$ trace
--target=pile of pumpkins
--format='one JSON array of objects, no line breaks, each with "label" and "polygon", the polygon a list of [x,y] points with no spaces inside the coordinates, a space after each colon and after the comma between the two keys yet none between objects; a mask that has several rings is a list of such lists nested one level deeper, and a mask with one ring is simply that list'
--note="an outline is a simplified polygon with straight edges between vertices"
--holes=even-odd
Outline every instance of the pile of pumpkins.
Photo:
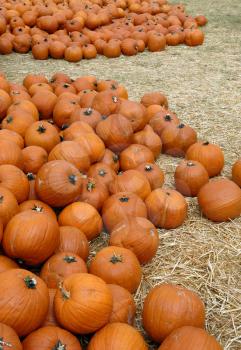
[{"label": "pile of pumpkins", "polygon": [[64,1],[54,0],[0,0],[0,54],[10,54],[13,50],[20,53],[26,53],[31,50],[35,59],[46,59],[50,56],[55,59],[64,59],[71,62],[76,62],[84,58],[89,59],[94,58],[99,54],[112,58],[122,55],[132,56],[147,49],[152,52],[164,50],[167,45],[172,46],[182,44],[190,46],[202,45],[204,38],[204,32],[198,28],[208,23],[204,15],[193,17],[186,13],[184,5],[180,4],[170,4],[165,0],[68,0]]},{"label": "pile of pumpkins", "polygon": [[[136,308],[133,296],[140,284],[142,277],[141,265],[150,262],[158,250],[159,238],[157,228],[173,229],[181,225],[187,217],[188,204],[184,196],[197,197],[202,212],[207,218],[219,222],[235,218],[241,214],[241,158],[232,167],[232,180],[225,178],[209,180],[221,172],[224,165],[224,156],[220,146],[197,140],[197,133],[191,126],[183,124],[175,113],[168,108],[168,99],[159,91],[146,93],[139,102],[129,100],[126,88],[114,80],[98,80],[93,76],[83,76],[74,80],[62,73],[56,73],[49,81],[44,75],[27,75],[21,84],[10,83],[1,73],[0,82],[0,240],[1,244],[0,271],[0,349],[31,350],[80,350],[81,346],[76,335],[92,334],[87,350],[147,350],[148,346],[142,336],[133,326]],[[204,330],[205,316],[205,307],[199,296],[192,291],[174,284],[160,284],[151,290],[145,299],[142,316],[144,329],[160,350],[222,350],[221,345]],[[164,173],[154,162],[161,152],[174,157],[185,157],[177,167],[174,176],[175,189],[163,187]],[[109,245],[101,249],[92,257],[89,253],[89,242],[99,236],[104,227],[109,235]]]}]

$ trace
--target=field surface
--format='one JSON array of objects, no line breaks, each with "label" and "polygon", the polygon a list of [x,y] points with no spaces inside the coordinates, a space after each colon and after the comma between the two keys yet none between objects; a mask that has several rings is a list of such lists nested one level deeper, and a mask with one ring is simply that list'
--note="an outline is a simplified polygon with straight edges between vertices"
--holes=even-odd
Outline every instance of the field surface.
[{"label": "field surface", "polygon": [[[171,111],[174,110],[182,121],[189,124],[197,130],[200,139],[219,144],[225,153],[225,168],[221,175],[230,177],[231,164],[241,155],[241,37],[241,0],[184,0],[187,10],[190,15],[205,14],[210,21],[205,29],[206,37],[204,45],[196,48],[191,48],[184,46],[170,47],[164,52],[151,54],[146,52],[137,56],[128,58],[123,56],[117,59],[106,59],[102,57],[89,61],[84,60],[77,64],[71,64],[62,60],[35,61],[31,55],[18,55],[0,56],[0,68],[11,81],[20,82],[27,73],[42,73],[50,77],[55,71],[62,71],[73,77],[89,74],[95,75],[99,78],[114,79],[122,83],[128,88],[130,99],[138,100],[146,92],[158,89],[167,95]],[[192,198],[189,202],[189,217],[181,228],[169,231],[160,230],[160,244],[157,256],[152,262],[144,267],[142,284],[136,294],[136,299],[138,306],[137,325],[141,328],[141,307],[146,294],[152,286],[164,282],[178,283],[199,293],[205,303],[207,311],[207,330],[216,336],[226,350],[237,350],[241,348],[241,218],[228,223],[215,224],[201,217],[196,200]],[[173,173],[179,160],[161,155],[157,162],[166,174],[165,186],[173,186]],[[107,243],[108,237],[104,232],[92,247],[92,254]],[[156,345],[150,342],[150,349],[157,349]]]}]

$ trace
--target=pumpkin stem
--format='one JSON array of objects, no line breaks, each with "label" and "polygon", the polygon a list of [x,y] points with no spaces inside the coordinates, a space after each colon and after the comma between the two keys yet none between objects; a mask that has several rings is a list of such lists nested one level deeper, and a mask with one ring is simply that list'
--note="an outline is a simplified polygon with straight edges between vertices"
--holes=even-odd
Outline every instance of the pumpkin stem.
[{"label": "pumpkin stem", "polygon": [[182,123],[177,126],[177,127],[181,129],[185,127],[186,126]]},{"label": "pumpkin stem", "polygon": [[116,103],[118,102],[118,98],[116,96],[112,96],[112,100],[115,104]]},{"label": "pumpkin stem", "polygon": [[37,130],[40,134],[45,133],[46,129],[43,125],[44,124],[40,124]]},{"label": "pumpkin stem", "polygon": [[66,255],[63,260],[67,262],[68,263],[77,262],[76,258],[73,256]]},{"label": "pumpkin stem", "polygon": [[77,179],[76,175],[72,174],[70,175],[69,175],[68,179],[69,177],[69,182],[74,185],[76,184]]},{"label": "pumpkin stem", "polygon": [[113,156],[113,160],[116,164],[118,162],[119,158],[120,157],[116,154],[114,154]]},{"label": "pumpkin stem", "polygon": [[52,350],[66,350],[66,346],[67,345],[63,344],[59,339],[55,345]]},{"label": "pumpkin stem", "polygon": [[114,253],[110,260],[111,263],[115,264],[119,262],[122,262],[122,256],[121,255],[117,255]]},{"label": "pumpkin stem", "polygon": [[70,297],[70,292],[66,291],[63,286],[63,282],[59,282],[59,289],[62,295],[63,299],[69,299]]},{"label": "pumpkin stem", "polygon": [[210,142],[207,141],[203,142],[203,145],[209,145],[209,143]]},{"label": "pumpkin stem", "polygon": [[165,120],[166,121],[171,121],[172,119],[170,115],[168,113],[167,116],[166,114],[164,118]]},{"label": "pumpkin stem", "polygon": [[70,126],[68,124],[64,124],[61,126],[61,130],[64,130],[68,128]]},{"label": "pumpkin stem", "polygon": [[70,85],[68,83],[64,83],[63,86],[64,88],[68,88]]},{"label": "pumpkin stem", "polygon": [[0,203],[3,203],[4,198],[5,197],[1,195],[0,198]]},{"label": "pumpkin stem", "polygon": [[26,283],[27,288],[32,289],[36,289],[37,283],[36,279],[32,277],[28,276],[27,275],[24,279],[25,285]]},{"label": "pumpkin stem", "polygon": [[34,211],[39,212],[37,213],[43,212],[43,207],[42,207],[35,205],[34,205],[32,209]]},{"label": "pumpkin stem", "polygon": [[192,162],[188,161],[187,164],[188,167],[191,167],[196,165]]},{"label": "pumpkin stem", "polygon": [[93,192],[91,191],[95,188],[95,184],[93,182],[89,181],[88,180],[87,186],[86,186],[88,191],[91,192]]},{"label": "pumpkin stem", "polygon": [[116,90],[117,88],[118,87],[114,84],[112,84],[111,87],[112,90]]},{"label": "pumpkin stem", "polygon": [[153,167],[150,165],[146,165],[145,167],[145,171],[149,171],[148,172],[153,170]]},{"label": "pumpkin stem", "polygon": [[108,173],[103,169],[100,169],[98,173],[99,175],[103,177],[104,176]]},{"label": "pumpkin stem", "polygon": [[9,124],[13,121],[13,117],[12,116],[8,116],[10,117],[7,117],[6,122],[7,120],[8,125]]},{"label": "pumpkin stem", "polygon": [[34,174],[30,172],[31,173],[27,173],[27,175],[26,175],[28,180],[31,181],[35,179],[35,178]]},{"label": "pumpkin stem", "polygon": [[170,196],[170,192],[166,192],[167,195]]},{"label": "pumpkin stem", "polygon": [[90,108],[88,108],[84,111],[84,115],[89,116],[91,115],[93,111],[92,108],[88,107]]},{"label": "pumpkin stem", "polygon": [[4,341],[2,336],[1,338],[0,336],[0,350],[4,350],[3,346],[4,348],[4,346],[7,347],[12,347],[12,344],[9,342]]},{"label": "pumpkin stem", "polygon": [[121,202],[128,202],[129,201],[129,197],[123,197],[125,196],[119,198],[120,203]]}]

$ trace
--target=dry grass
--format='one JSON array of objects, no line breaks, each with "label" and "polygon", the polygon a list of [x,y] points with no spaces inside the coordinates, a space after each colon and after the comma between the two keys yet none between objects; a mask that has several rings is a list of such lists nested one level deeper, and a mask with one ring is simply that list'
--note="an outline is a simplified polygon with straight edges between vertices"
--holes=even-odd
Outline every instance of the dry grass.
[{"label": "dry grass", "polygon": [[[91,61],[83,61],[77,64],[51,60],[40,62],[33,60],[30,55],[11,55],[7,57],[0,57],[0,69],[4,71],[9,79],[19,82],[28,72],[42,72],[49,76],[56,71],[66,72],[75,77],[86,74],[93,74],[100,78],[113,78],[126,85],[132,99],[139,99],[144,92],[154,90],[162,90],[168,97],[170,106],[184,122],[188,123],[197,130],[200,139],[207,139],[218,144],[224,149],[226,163],[222,176],[230,177],[230,168],[235,159],[241,156],[241,131],[240,124],[241,98],[240,91],[241,85],[240,68],[241,50],[240,21],[241,5],[240,0],[185,0],[188,12],[194,15],[202,13],[208,17],[209,23],[206,29],[206,40],[204,46],[193,48],[182,46],[168,48],[165,52],[152,54],[146,53],[134,57],[109,60],[102,57]],[[164,282],[178,283],[199,293],[206,305],[207,315],[207,328],[222,344],[225,350],[237,350],[241,348],[241,218],[227,223],[213,224],[201,216],[195,199],[189,199],[189,218],[181,228],[169,231],[160,230],[160,247],[154,260],[143,268],[143,281],[135,296],[138,307],[137,326],[141,328],[141,307],[145,296],[152,286]],[[165,186],[173,186],[173,172],[179,160],[161,155],[157,163],[167,172]],[[108,237],[104,232],[93,246],[93,252],[107,243]],[[150,343],[150,349],[156,349],[155,345]]]}]

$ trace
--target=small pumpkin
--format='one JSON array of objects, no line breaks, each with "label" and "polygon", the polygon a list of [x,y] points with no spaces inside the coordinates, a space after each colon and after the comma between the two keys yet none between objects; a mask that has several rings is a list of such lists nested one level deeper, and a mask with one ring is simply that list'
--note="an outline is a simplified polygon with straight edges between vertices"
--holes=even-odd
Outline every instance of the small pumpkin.
[{"label": "small pumpkin", "polygon": [[20,136],[24,137],[27,130],[35,121],[35,120],[32,115],[28,112],[27,112],[20,110],[16,110],[6,116],[2,121],[2,128],[5,129],[13,131],[19,134]]},{"label": "small pumpkin", "polygon": [[203,31],[198,28],[194,28],[189,30],[188,30],[185,35],[185,44],[189,46],[195,46],[202,45],[204,41],[205,36]]},{"label": "small pumpkin", "polygon": [[93,129],[90,125],[86,123],[81,121],[76,121],[78,122],[75,122],[68,127],[63,130],[62,134],[65,141],[72,141],[80,136],[84,134],[91,133],[95,133]]},{"label": "small pumpkin", "polygon": [[183,349],[188,350],[222,350],[222,347],[214,337],[210,335],[203,329],[197,327],[187,326],[183,326],[172,331],[170,335],[166,338],[158,349],[159,350],[180,350],[180,344]]},{"label": "small pumpkin", "polygon": [[232,179],[240,188],[241,186],[241,158],[239,159],[233,164],[232,169]]},{"label": "small pumpkin", "polygon": [[121,54],[121,46],[119,41],[114,39],[110,40],[106,43],[105,41],[99,41],[102,39],[100,39],[94,43],[96,47],[98,53],[102,54],[108,58],[115,58],[120,56]]},{"label": "small pumpkin", "polygon": [[158,91],[154,91],[154,92],[145,93],[142,97],[141,99],[141,103],[146,107],[147,107],[154,104],[162,106],[167,109],[168,108],[168,104],[167,97],[162,93]]},{"label": "small pumpkin", "polygon": [[117,111],[120,105],[120,100],[118,96],[116,96],[115,92],[110,90],[105,90],[100,92],[94,96],[92,104],[92,108],[96,110],[102,115],[107,116],[117,113]]},{"label": "small pumpkin", "polygon": [[153,33],[149,35],[148,36],[147,46],[149,51],[154,52],[165,50],[166,46],[166,36],[161,33]]},{"label": "small pumpkin", "polygon": [[49,44],[44,42],[40,43],[39,43],[32,46],[32,54],[34,58],[40,60],[44,60],[48,59],[49,55]]},{"label": "small pumpkin", "polygon": [[133,143],[137,144],[141,144],[147,147],[152,151],[155,158],[157,158],[161,152],[162,146],[162,142],[159,136],[155,133],[150,125],[146,125],[144,129],[134,134],[132,139]]},{"label": "small pumpkin", "polygon": [[118,285],[114,284],[108,284],[108,286],[110,290],[112,295],[113,303],[112,312],[109,321],[109,323],[115,323],[117,322],[126,323],[133,326],[136,311],[136,307],[133,296],[131,294],[128,290]]},{"label": "small pumpkin", "polygon": [[53,110],[53,119],[57,126],[61,127],[64,125],[70,125],[71,123],[70,119],[72,114],[75,110],[79,108],[78,99],[75,95],[64,98],[64,97],[63,93],[58,99]]},{"label": "small pumpkin", "polygon": [[83,179],[83,183],[82,190],[79,197],[79,200],[90,204],[98,210],[102,208],[103,204],[105,201],[109,196],[109,192],[107,187],[105,183],[100,180],[101,179],[88,177]]},{"label": "small pumpkin", "polygon": [[43,281],[36,275],[29,271],[22,269],[12,269],[1,273],[0,288],[0,306],[1,310],[0,317],[0,321],[13,328],[19,336],[24,336],[36,329],[39,328],[44,321],[48,311],[49,300],[47,287]]},{"label": "small pumpkin", "polygon": [[165,110],[163,110],[158,112],[150,119],[149,123],[150,125],[157,134],[161,137],[162,132],[166,126],[171,125],[177,125],[181,122],[180,121],[176,115],[172,112]]},{"label": "small pumpkin", "polygon": [[63,252],[67,252],[76,254],[80,257],[85,261],[87,260],[89,253],[89,244],[87,239],[84,233],[79,229],[73,226],[60,226],[60,237],[59,244],[55,251],[55,253]]},{"label": "small pumpkin", "polygon": [[104,142],[94,133],[85,133],[87,134],[82,134],[75,138],[73,140],[82,146],[88,155],[91,163],[94,163],[100,161],[104,154],[105,148]]},{"label": "small pumpkin", "polygon": [[8,348],[12,348],[15,350],[23,350],[20,340],[17,334],[14,330],[14,329],[3,323],[0,323],[0,349],[4,350]]},{"label": "small pumpkin", "polygon": [[109,246],[100,250],[91,261],[89,269],[90,273],[95,275],[103,279],[106,283],[115,284],[119,285],[125,288],[132,293],[134,293],[138,287],[140,283],[142,275],[141,267],[138,260],[135,255],[128,249],[121,247],[113,246]]},{"label": "small pumpkin", "polygon": [[241,189],[234,182],[224,178],[225,179],[219,179],[212,181],[210,181],[201,188],[198,194],[198,202],[202,212],[209,219],[215,222],[221,222],[236,218],[240,216],[241,212]]},{"label": "small pumpkin", "polygon": [[40,273],[40,277],[44,280],[47,286],[54,289],[58,287],[59,283],[60,283],[67,277],[75,273],[87,273],[87,268],[84,260],[77,255],[73,253],[64,252],[60,252],[51,256],[44,264],[41,269]]},{"label": "small pumpkin", "polygon": [[[43,89],[39,89],[32,97],[32,101],[38,109],[40,116],[41,119],[47,119],[52,117],[54,107],[57,101],[57,97],[53,92]],[[43,102],[44,100],[44,104]]]},{"label": "small pumpkin", "polygon": [[49,53],[52,58],[57,59],[62,59],[64,56],[65,51],[66,47],[66,45],[62,42],[60,40],[56,40],[51,43],[49,47]]},{"label": "small pumpkin", "polygon": [[1,273],[8,270],[13,269],[15,269],[19,267],[17,263],[13,260],[7,257],[8,256],[0,255],[0,273]]},{"label": "small pumpkin", "polygon": [[146,198],[145,203],[147,208],[148,216],[149,220],[157,227],[168,229],[172,229],[182,225],[187,216],[187,203],[184,197],[178,192],[174,190],[170,189],[166,189],[158,188],[151,192],[151,194]]},{"label": "small pumpkin", "polygon": [[29,74],[25,76],[23,80],[23,85],[26,87],[27,91],[30,87],[31,86],[36,83],[47,83],[48,85],[48,81],[47,79],[44,75],[38,74]]},{"label": "small pumpkin", "polygon": [[23,160],[23,169],[25,173],[32,173],[36,174],[38,171],[42,166],[44,164],[48,161],[48,155],[45,149],[39,146],[30,146],[28,147],[27,147],[22,150]]},{"label": "small pumpkin", "polygon": [[99,121],[100,122],[102,120],[101,115],[99,112],[89,107],[90,108],[81,108],[75,109],[71,115],[70,120],[71,125],[73,122],[80,121],[86,122],[88,124],[94,129],[95,129]]},{"label": "small pumpkin", "polygon": [[134,101],[123,99],[122,98],[121,103],[118,112],[120,114],[127,118],[131,123],[134,132],[142,130],[146,124],[145,114],[146,110],[144,106],[140,103]]},{"label": "small pumpkin", "polygon": [[204,142],[200,141],[195,143],[189,147],[186,153],[186,159],[191,160],[195,160],[201,163],[206,169],[210,178],[214,176],[219,175],[223,168],[224,164],[224,156],[223,152],[219,146],[214,144],[212,144],[207,141]]},{"label": "small pumpkin", "polygon": [[86,236],[88,240],[91,240],[98,236],[102,230],[102,219],[97,210],[91,205],[87,203],[81,202],[74,202],[63,209],[59,216],[59,226],[66,226],[70,225],[76,227],[82,231]]},{"label": "small pumpkin", "polygon": [[105,282],[100,277],[85,273],[78,273],[67,277],[59,287],[56,293],[54,301],[54,307],[57,320],[62,327],[74,333],[83,334],[93,333],[94,332],[105,325],[108,321],[111,315],[113,302],[111,293]]},{"label": "small pumpkin", "polygon": [[150,149],[149,150],[146,146],[139,144],[133,144],[131,145],[121,152],[120,157],[120,165],[121,169],[125,171],[126,170],[135,169],[136,167],[144,162],[154,163],[154,156]]},{"label": "small pumpkin", "polygon": [[93,164],[90,168],[88,172],[88,176],[91,177],[98,179],[99,181],[107,186],[108,189],[109,185],[109,184],[115,180],[117,176],[114,170],[108,165],[104,163],[99,162],[94,164]]},{"label": "small pumpkin", "polygon": [[79,46],[75,45],[67,47],[66,48],[64,54],[64,58],[66,61],[73,62],[78,62],[82,59],[83,55],[83,51],[82,50]]},{"label": "small pumpkin", "polygon": [[149,182],[151,187],[151,190],[162,187],[162,186],[164,182],[164,174],[163,172],[156,164],[144,162],[145,163],[142,163],[135,168],[137,170],[145,175]]},{"label": "small pumpkin", "polygon": [[188,161],[184,160],[179,163],[176,169],[174,176],[175,180],[175,186],[177,190],[185,196],[195,197],[198,193],[202,186],[206,184],[209,180],[208,174],[206,170],[202,164],[196,161]]},{"label": "small pumpkin", "polygon": [[205,316],[205,308],[203,302],[196,293],[184,287],[172,284],[160,284],[150,290],[144,302],[142,318],[143,318],[143,324],[144,328],[153,340],[159,343],[165,339],[171,332],[180,327],[189,326],[204,328]]},{"label": "small pumpkin", "polygon": [[62,96],[62,94],[67,92],[72,94],[76,94],[76,90],[74,86],[74,85],[65,82],[61,83],[61,82],[55,87],[54,91],[55,95],[59,97],[61,94]]},{"label": "small pumpkin", "polygon": [[138,49],[137,42],[135,39],[131,38],[127,38],[121,41],[121,51],[123,55],[132,56],[137,54],[138,53]]}]

